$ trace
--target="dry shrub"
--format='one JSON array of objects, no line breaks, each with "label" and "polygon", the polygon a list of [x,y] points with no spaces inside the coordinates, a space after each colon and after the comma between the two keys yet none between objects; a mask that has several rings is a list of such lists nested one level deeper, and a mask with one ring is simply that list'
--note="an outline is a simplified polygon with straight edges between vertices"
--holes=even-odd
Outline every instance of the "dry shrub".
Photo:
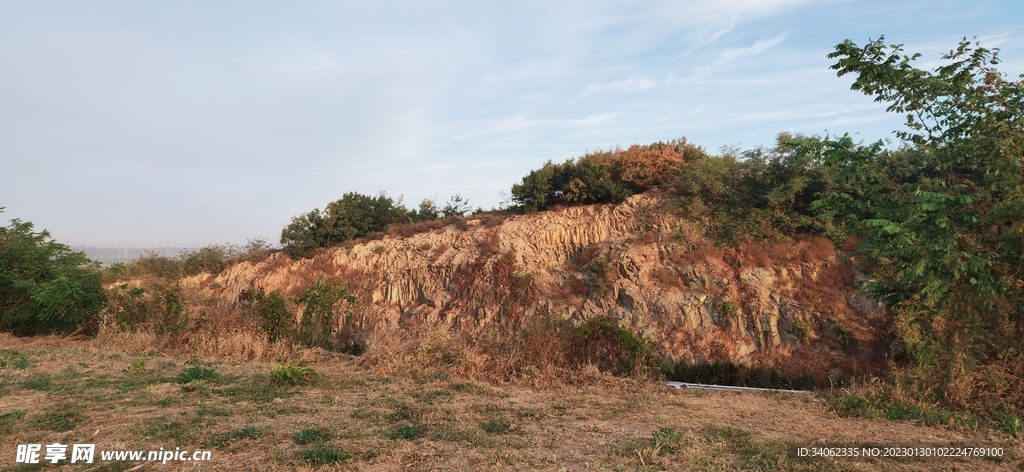
[{"label": "dry shrub", "polygon": [[820,236],[812,235],[803,235],[798,237],[796,242],[797,248],[796,252],[799,256],[801,262],[827,261],[835,258],[835,247],[829,239]]},{"label": "dry shrub", "polygon": [[292,354],[293,348],[290,342],[282,341],[271,343],[265,334],[252,330],[236,329],[222,332],[211,332],[207,331],[198,333],[190,339],[184,350],[194,355],[244,361],[259,360],[257,361],[282,360],[288,358]]},{"label": "dry shrub", "polygon": [[503,223],[508,217],[508,213],[502,212],[497,213],[489,213],[480,215],[481,222],[484,227],[489,228],[497,226]]},{"label": "dry shrub", "polygon": [[773,265],[772,260],[772,253],[760,243],[753,241],[745,241],[736,250],[735,256],[741,267],[769,267]]},{"label": "dry shrub", "polygon": [[445,227],[446,225],[445,220],[430,220],[424,221],[390,226],[387,230],[387,234],[394,237],[410,237],[417,234],[428,232]]},{"label": "dry shrub", "polygon": [[632,349],[646,349],[646,346],[630,346],[624,339],[637,343],[643,341],[634,335],[621,337],[620,329],[608,321],[574,327],[567,322],[544,316],[532,316],[515,329],[494,329],[476,332],[461,330],[456,332],[442,331],[415,332],[410,330],[375,333],[360,363],[383,374],[402,374],[414,376],[427,372],[442,372],[463,378],[495,383],[506,382],[538,386],[578,382],[590,377],[595,366],[605,372],[639,376],[652,375],[654,371],[649,357],[634,358]]},{"label": "dry shrub", "polygon": [[841,244],[841,247],[843,251],[851,252],[857,249],[863,241],[863,239],[859,237],[851,235],[846,237]]},{"label": "dry shrub", "polygon": [[586,281],[574,275],[570,275],[566,279],[559,294],[560,300],[566,300],[572,297],[584,297],[590,292]]},{"label": "dry shrub", "polygon": [[603,247],[599,244],[593,244],[577,252],[571,259],[571,265],[578,270],[590,263],[600,252]]},{"label": "dry shrub", "polygon": [[500,247],[500,239],[497,232],[488,232],[477,241],[478,248],[482,256],[491,256],[499,253]]},{"label": "dry shrub", "polygon": [[656,186],[674,182],[684,162],[698,159],[706,155],[703,149],[687,142],[685,137],[665,143],[660,142],[649,145],[633,145],[624,150],[618,149],[589,153],[579,160],[592,159],[609,168],[618,180],[630,187],[642,191]]},{"label": "dry shrub", "polygon": [[106,325],[100,327],[97,335],[93,341],[95,346],[118,351],[125,353],[141,353],[156,348],[160,348],[162,344],[161,339],[151,330],[140,330],[130,331],[121,329],[115,326]]},{"label": "dry shrub", "polygon": [[674,264],[676,268],[684,268],[693,266],[701,262],[706,262],[716,260],[722,260],[726,254],[720,249],[709,242],[705,242],[688,251],[679,251],[672,254],[669,259]]},{"label": "dry shrub", "polygon": [[651,271],[651,278],[657,281],[664,288],[678,288],[682,287],[683,283],[682,279],[667,268],[663,267],[659,267]]}]

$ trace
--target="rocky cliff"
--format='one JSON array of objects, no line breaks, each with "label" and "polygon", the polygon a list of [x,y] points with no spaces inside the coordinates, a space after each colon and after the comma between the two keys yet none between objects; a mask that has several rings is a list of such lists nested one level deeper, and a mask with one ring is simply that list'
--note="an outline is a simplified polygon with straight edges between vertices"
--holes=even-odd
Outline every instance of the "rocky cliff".
[{"label": "rocky cliff", "polygon": [[573,207],[497,220],[494,216],[471,217],[446,227],[406,237],[390,236],[322,251],[312,259],[293,261],[281,252],[257,263],[243,262],[216,276],[205,274],[187,279],[184,284],[231,302],[248,286],[295,296],[320,277],[346,280],[360,301],[348,335],[364,336],[376,330],[413,329],[484,329],[496,323],[511,323],[528,316],[553,316],[575,321],[604,315],[655,340],[664,355],[692,360],[753,360],[759,356],[877,358],[877,332],[882,315],[871,301],[854,295],[854,273],[848,260],[824,238],[810,236],[774,245],[751,243],[725,250],[707,242],[700,223],[674,216],[669,197],[655,192],[633,196],[621,204]]}]

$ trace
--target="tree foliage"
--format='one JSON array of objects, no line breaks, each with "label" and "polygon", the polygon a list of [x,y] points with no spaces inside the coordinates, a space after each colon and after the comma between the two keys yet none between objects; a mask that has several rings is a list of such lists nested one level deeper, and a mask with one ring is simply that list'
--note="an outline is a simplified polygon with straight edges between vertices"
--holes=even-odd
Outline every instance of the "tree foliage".
[{"label": "tree foliage", "polygon": [[403,222],[407,215],[405,208],[383,193],[375,197],[351,192],[344,194],[342,198],[327,205],[324,211],[317,209],[293,218],[291,223],[282,230],[281,243],[286,251],[294,257],[308,257],[317,248],[326,247],[375,232],[382,231],[395,222]]},{"label": "tree foliage", "polygon": [[811,206],[818,193],[832,190],[835,185],[833,171],[802,149],[816,139],[782,133],[777,138],[777,145],[771,148],[757,148],[739,153],[729,150],[720,156],[709,156],[685,163],[674,186],[679,196],[677,203],[686,215],[703,223],[709,237],[722,244],[734,245],[750,239],[769,240],[791,237],[798,232],[829,232],[830,226],[816,218]]},{"label": "tree foliage", "polygon": [[529,213],[561,204],[619,203],[631,195],[662,185],[673,183],[684,162],[699,159],[705,156],[703,149],[687,142],[684,137],[667,143],[660,142],[645,146],[634,145],[625,150],[619,149],[589,153],[577,159],[570,159],[559,165],[549,161],[540,169],[532,171],[511,189],[511,198],[515,205]]},{"label": "tree foliage", "polygon": [[0,227],[0,330],[20,335],[29,335],[54,332],[70,332],[93,318],[102,306],[104,298],[98,264],[87,259],[84,253],[72,251],[69,247],[53,240],[48,231],[35,232],[33,224],[15,219],[6,227]]},{"label": "tree foliage", "polygon": [[880,143],[857,145],[848,137],[815,141],[807,150],[838,170],[837,178],[846,184],[845,190],[830,192],[816,205],[862,238],[861,253],[871,262],[869,289],[896,313],[894,353],[921,363],[966,369],[975,364],[1020,354],[1024,300],[1024,90],[1019,82],[1009,81],[993,67],[998,63],[997,53],[965,40],[943,57],[944,64],[929,72],[912,66],[919,55],[906,56],[901,45],[886,46],[882,37],[861,47],[847,40],[828,56],[839,60],[832,67],[841,75],[856,75],[852,88],[888,104],[888,111],[907,115],[907,128],[896,133],[904,145],[893,150]]}]

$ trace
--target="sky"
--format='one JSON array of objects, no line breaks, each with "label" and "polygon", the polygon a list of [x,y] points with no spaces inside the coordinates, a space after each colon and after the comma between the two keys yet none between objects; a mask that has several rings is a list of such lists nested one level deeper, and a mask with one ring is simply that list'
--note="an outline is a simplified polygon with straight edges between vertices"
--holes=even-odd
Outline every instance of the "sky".
[{"label": "sky", "polygon": [[548,160],[563,161],[591,151],[684,138],[714,153],[727,146],[745,149],[772,144],[777,133],[844,134],[866,142],[891,137],[904,120],[850,87],[853,77],[837,77],[826,54],[846,38],[860,45],[880,36],[922,55],[918,66],[930,69],[965,36],[1002,51],[1000,70],[1015,78],[1024,72],[1024,4],[1018,0],[937,0],[915,1],[805,0],[420,2],[96,1],[0,1],[0,202],[2,223],[13,218],[30,221],[67,245],[110,247],[193,247],[263,238],[274,244],[293,216],[321,207],[351,191],[374,195],[382,191],[414,208],[424,197],[442,201],[457,193],[486,210],[503,204],[511,185]]}]

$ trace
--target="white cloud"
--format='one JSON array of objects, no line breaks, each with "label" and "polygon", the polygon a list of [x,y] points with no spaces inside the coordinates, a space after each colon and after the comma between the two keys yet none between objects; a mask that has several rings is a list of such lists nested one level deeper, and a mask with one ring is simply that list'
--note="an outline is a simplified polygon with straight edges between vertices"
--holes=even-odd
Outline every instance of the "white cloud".
[{"label": "white cloud", "polygon": [[740,58],[756,55],[784,41],[788,35],[784,33],[766,40],[762,38],[756,41],[752,46],[741,48],[733,48],[727,49],[719,53],[718,57],[712,66],[717,66],[726,64]]}]

